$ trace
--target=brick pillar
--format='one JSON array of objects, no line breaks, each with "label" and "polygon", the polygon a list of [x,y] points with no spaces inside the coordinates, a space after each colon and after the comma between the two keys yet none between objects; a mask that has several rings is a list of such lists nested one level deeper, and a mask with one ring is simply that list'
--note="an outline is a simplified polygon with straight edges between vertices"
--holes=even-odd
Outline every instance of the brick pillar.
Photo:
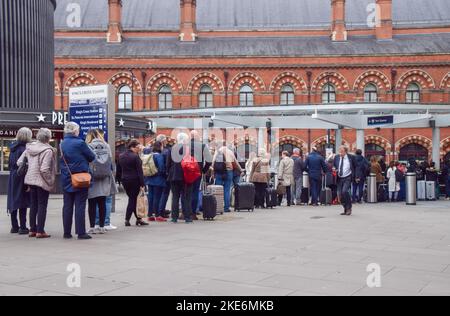
[{"label": "brick pillar", "polygon": [[181,19],[180,28],[180,32],[179,36],[181,41],[192,42],[196,41],[197,36],[196,17],[196,0],[180,0]]},{"label": "brick pillar", "polygon": [[108,30],[107,35],[107,43],[121,43],[123,38],[123,33],[121,20],[122,16],[122,0],[108,0],[109,12]]},{"label": "brick pillar", "polygon": [[377,8],[377,16],[376,35],[377,40],[392,40],[393,34],[392,8],[392,0],[376,0]]},{"label": "brick pillar", "polygon": [[332,32],[331,37],[333,41],[347,41],[347,34],[345,16],[345,0],[331,0],[332,10]]}]

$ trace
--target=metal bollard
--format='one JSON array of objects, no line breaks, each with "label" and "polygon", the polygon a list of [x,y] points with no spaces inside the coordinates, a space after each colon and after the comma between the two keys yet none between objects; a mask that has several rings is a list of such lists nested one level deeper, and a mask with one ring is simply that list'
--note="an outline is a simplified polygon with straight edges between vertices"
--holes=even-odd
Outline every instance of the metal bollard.
[{"label": "metal bollard", "polygon": [[371,204],[378,203],[378,196],[377,179],[376,174],[371,173],[368,178],[367,198],[367,203],[373,203]]},{"label": "metal bollard", "polygon": [[309,175],[307,171],[303,172],[303,188],[308,188],[309,190],[310,186]]},{"label": "metal bollard", "polygon": [[406,204],[409,205],[416,205],[417,203],[417,178],[416,173],[407,173],[406,176]]}]

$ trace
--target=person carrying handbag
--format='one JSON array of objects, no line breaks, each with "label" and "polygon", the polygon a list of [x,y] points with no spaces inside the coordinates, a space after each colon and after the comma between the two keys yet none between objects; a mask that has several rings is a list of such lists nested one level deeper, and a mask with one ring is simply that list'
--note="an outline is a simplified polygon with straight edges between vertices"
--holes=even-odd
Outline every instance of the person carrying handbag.
[{"label": "person carrying handbag", "polygon": [[78,236],[78,240],[90,240],[92,237],[86,233],[86,208],[88,197],[88,193],[90,181],[89,171],[89,164],[96,159],[95,155],[85,142],[84,140],[79,137],[80,133],[80,129],[79,125],[73,122],[69,122],[65,125],[64,132],[64,139],[61,145],[61,179],[63,191],[63,213],[64,235],[64,239],[72,239],[72,233],[73,219],[75,215],[75,232]]}]

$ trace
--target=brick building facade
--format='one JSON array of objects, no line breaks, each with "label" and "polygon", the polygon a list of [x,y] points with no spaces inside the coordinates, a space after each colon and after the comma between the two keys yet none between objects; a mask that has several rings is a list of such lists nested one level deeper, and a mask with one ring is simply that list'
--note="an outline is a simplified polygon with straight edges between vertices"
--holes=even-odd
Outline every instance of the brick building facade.
[{"label": "brick building facade", "polygon": [[[110,83],[116,87],[118,94],[118,111],[162,111],[168,109],[186,109],[281,105],[304,105],[332,103],[338,108],[343,103],[441,104],[446,109],[450,103],[450,3],[445,0],[418,1],[394,0],[280,0],[276,1],[230,0],[168,0],[163,1],[109,0],[91,1],[57,0],[55,43],[56,47],[55,74],[55,110],[63,110],[67,107],[68,89],[75,86]],[[388,161],[413,155],[421,159],[431,159],[432,129],[375,129],[365,131],[367,155],[384,155]],[[327,141],[327,130],[307,130],[300,128],[281,130],[278,145],[305,148],[324,145]],[[441,154],[450,158],[450,128],[442,128],[441,133]],[[356,130],[343,130],[343,142],[356,150]],[[373,15],[375,24],[370,24]],[[256,142],[250,139],[242,142]]]}]

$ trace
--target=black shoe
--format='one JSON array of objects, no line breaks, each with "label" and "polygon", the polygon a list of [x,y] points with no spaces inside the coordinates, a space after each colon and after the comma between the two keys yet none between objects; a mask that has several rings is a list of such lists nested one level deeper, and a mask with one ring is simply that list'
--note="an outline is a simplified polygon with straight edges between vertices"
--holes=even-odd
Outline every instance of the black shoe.
[{"label": "black shoe", "polygon": [[126,221],[125,223],[125,227],[131,227],[131,225],[130,221]]},{"label": "black shoe", "polygon": [[10,232],[12,234],[18,234],[19,233],[19,229],[12,228]]},{"label": "black shoe", "polygon": [[148,226],[150,225],[146,222],[142,220],[137,220],[136,222],[136,226]]},{"label": "black shoe", "polygon": [[30,230],[26,228],[24,229],[19,229],[18,234],[21,235],[28,235],[30,232]]},{"label": "black shoe", "polygon": [[86,234],[82,235],[80,235],[78,236],[78,240],[89,240],[93,238],[89,235],[87,234]]},{"label": "black shoe", "polygon": [[68,234],[64,234],[63,238],[67,240],[71,239],[74,237],[72,235]]}]

